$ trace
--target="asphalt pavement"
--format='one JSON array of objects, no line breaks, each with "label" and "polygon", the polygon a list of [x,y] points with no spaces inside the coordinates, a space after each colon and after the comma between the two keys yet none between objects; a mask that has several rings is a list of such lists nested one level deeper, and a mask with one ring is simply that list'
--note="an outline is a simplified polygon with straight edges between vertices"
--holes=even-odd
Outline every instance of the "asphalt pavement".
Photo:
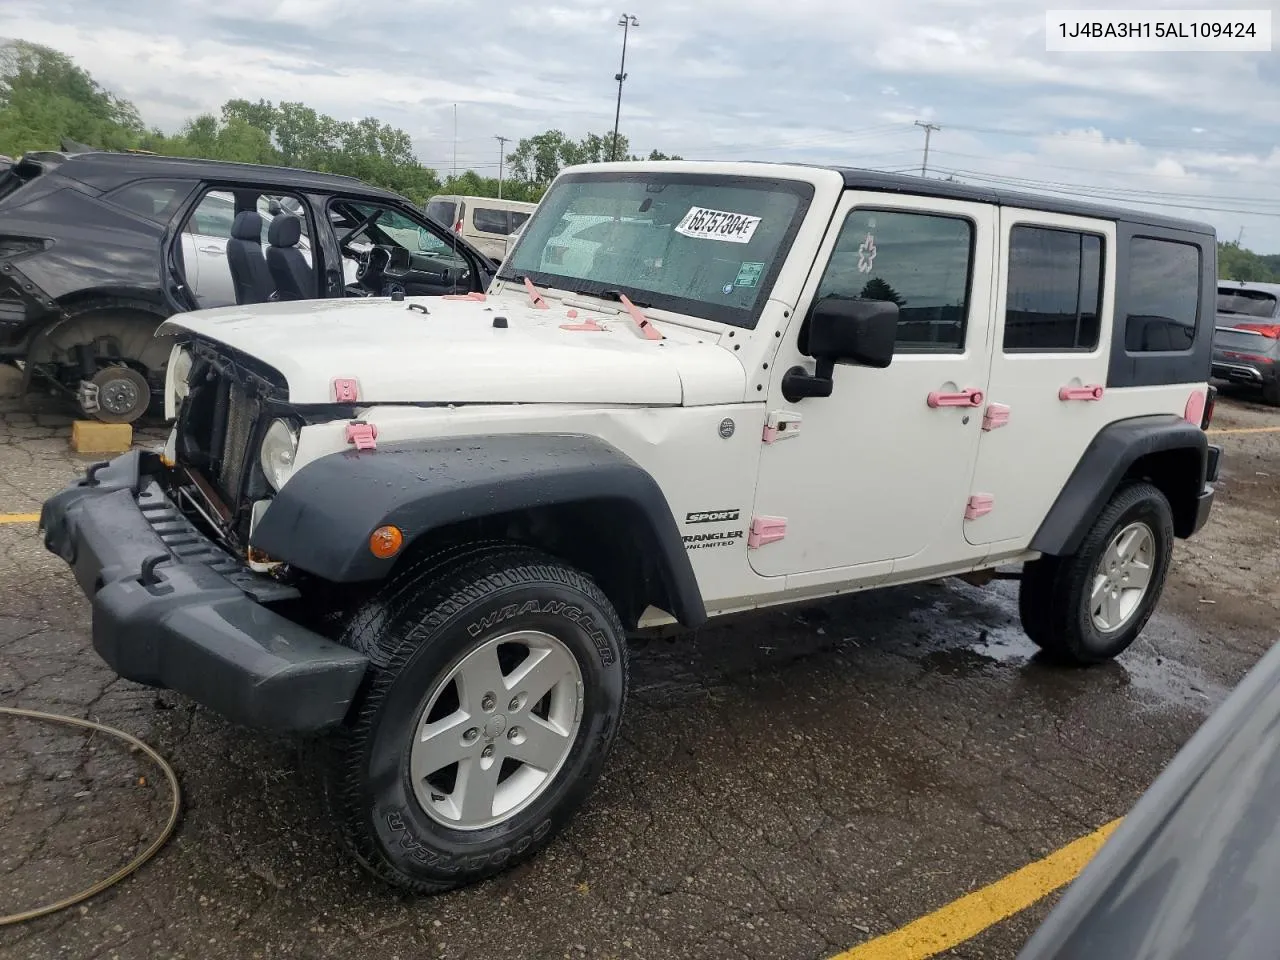
[{"label": "asphalt pavement", "polygon": [[[371,882],[346,859],[332,837],[306,745],[234,727],[176,695],[155,692],[116,678],[91,650],[87,605],[62,562],[44,550],[31,521],[0,522],[0,704],[93,718],[139,736],[169,760],[182,782],[182,819],[170,842],[138,872],[81,907],[0,931],[0,958],[276,958],[531,960],[558,958],[763,958],[821,960],[893,930],[1123,815],[1207,715],[1275,639],[1280,605],[1280,433],[1223,433],[1228,456],[1218,506],[1202,537],[1179,545],[1165,600],[1140,642],[1116,662],[1084,671],[1043,665],[1017,625],[1015,584],[929,583],[732,618],[692,634],[646,639],[633,646],[633,690],[624,732],[600,786],[571,827],[539,858],[485,884],[437,897],[409,898]],[[160,771],[105,737],[0,716],[0,915],[66,896],[119,868],[160,829],[169,806]],[[28,515],[89,462],[68,452],[68,415],[0,398],[0,515]],[[1052,896],[943,955],[1011,959],[1052,903]],[[1280,415],[1242,398],[1226,398],[1214,427],[1238,431],[1280,425]],[[157,444],[163,433],[147,429],[137,442]]]}]

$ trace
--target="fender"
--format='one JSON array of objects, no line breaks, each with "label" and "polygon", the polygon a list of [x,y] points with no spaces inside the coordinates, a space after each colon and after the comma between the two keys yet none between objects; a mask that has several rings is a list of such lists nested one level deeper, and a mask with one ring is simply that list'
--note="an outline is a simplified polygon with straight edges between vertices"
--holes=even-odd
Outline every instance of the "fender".
[{"label": "fender", "polygon": [[349,583],[385,579],[399,558],[379,559],[367,548],[370,533],[386,523],[402,529],[407,544],[453,523],[541,508],[591,504],[628,516],[638,532],[634,548],[654,563],[674,617],[685,626],[698,626],[707,619],[704,603],[676,521],[661,489],[651,475],[621,451],[595,437],[576,435],[488,435],[469,438],[381,444],[375,452],[346,451],[327,455],[303,466],[285,483],[255,529],[250,543],[271,557],[334,582]]},{"label": "fender", "polygon": [[1191,518],[1184,516],[1179,503],[1173,502],[1176,534],[1181,537],[1191,536],[1196,526],[1195,505],[1208,480],[1217,479],[1208,475],[1209,447],[1206,434],[1201,427],[1173,414],[1134,417],[1112,423],[1101,429],[1086,449],[1029,545],[1029,549],[1051,556],[1064,556],[1074,553],[1090,527],[1136,462],[1143,457],[1168,451],[1183,450],[1193,451],[1198,459],[1198,473],[1175,477],[1172,482],[1180,492],[1185,492],[1191,506]]}]

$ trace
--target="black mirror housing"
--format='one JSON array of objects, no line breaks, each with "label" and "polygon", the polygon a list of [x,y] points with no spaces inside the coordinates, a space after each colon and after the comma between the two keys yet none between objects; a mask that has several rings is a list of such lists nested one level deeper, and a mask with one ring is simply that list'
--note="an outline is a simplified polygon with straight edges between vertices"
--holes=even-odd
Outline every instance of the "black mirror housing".
[{"label": "black mirror housing", "polygon": [[825,298],[813,305],[807,323],[806,352],[816,360],[815,371],[812,375],[800,365],[792,368],[784,375],[781,386],[784,397],[790,403],[806,397],[829,397],[833,387],[832,376],[836,363],[882,368],[891,365],[896,340],[899,311],[895,302],[862,299]]},{"label": "black mirror housing", "polygon": [[891,301],[859,299],[824,298],[814,305],[809,318],[808,353],[816,359],[839,363],[881,368],[889,367],[893,356],[899,316],[899,306]]}]

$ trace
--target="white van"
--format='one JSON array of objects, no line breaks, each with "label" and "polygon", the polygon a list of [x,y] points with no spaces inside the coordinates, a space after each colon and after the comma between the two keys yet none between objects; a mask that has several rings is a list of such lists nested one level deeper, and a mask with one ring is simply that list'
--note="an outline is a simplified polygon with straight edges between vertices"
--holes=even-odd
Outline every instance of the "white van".
[{"label": "white van", "polygon": [[431,197],[424,208],[426,214],[440,223],[449,227],[495,260],[501,261],[507,253],[509,241],[516,230],[524,225],[538,204],[510,200],[473,196],[442,195]]}]

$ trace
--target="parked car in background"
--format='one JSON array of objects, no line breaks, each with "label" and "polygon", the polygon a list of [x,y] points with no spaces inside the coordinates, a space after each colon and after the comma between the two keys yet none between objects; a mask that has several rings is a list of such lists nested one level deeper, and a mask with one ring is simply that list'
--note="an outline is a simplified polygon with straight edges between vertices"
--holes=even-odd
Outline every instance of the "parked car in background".
[{"label": "parked car in background", "polygon": [[439,223],[448,227],[474,245],[496,261],[502,261],[516,232],[523,226],[538,205],[533,203],[474,196],[441,195],[431,197],[425,206],[425,212]]},{"label": "parked car in background", "polygon": [[1219,281],[1217,295],[1217,313],[1211,375],[1220,379],[1259,388],[1265,403],[1280,406],[1280,284],[1238,281]]},{"label": "parked car in background", "polygon": [[77,399],[84,414],[114,423],[135,421],[161,396],[171,344],[154,336],[159,323],[174,313],[279,300],[482,292],[493,278],[497,264],[467,240],[425,216],[410,200],[352,178],[280,167],[105,152],[29,152],[0,174],[0,359],[23,369],[25,388],[37,379]]}]

